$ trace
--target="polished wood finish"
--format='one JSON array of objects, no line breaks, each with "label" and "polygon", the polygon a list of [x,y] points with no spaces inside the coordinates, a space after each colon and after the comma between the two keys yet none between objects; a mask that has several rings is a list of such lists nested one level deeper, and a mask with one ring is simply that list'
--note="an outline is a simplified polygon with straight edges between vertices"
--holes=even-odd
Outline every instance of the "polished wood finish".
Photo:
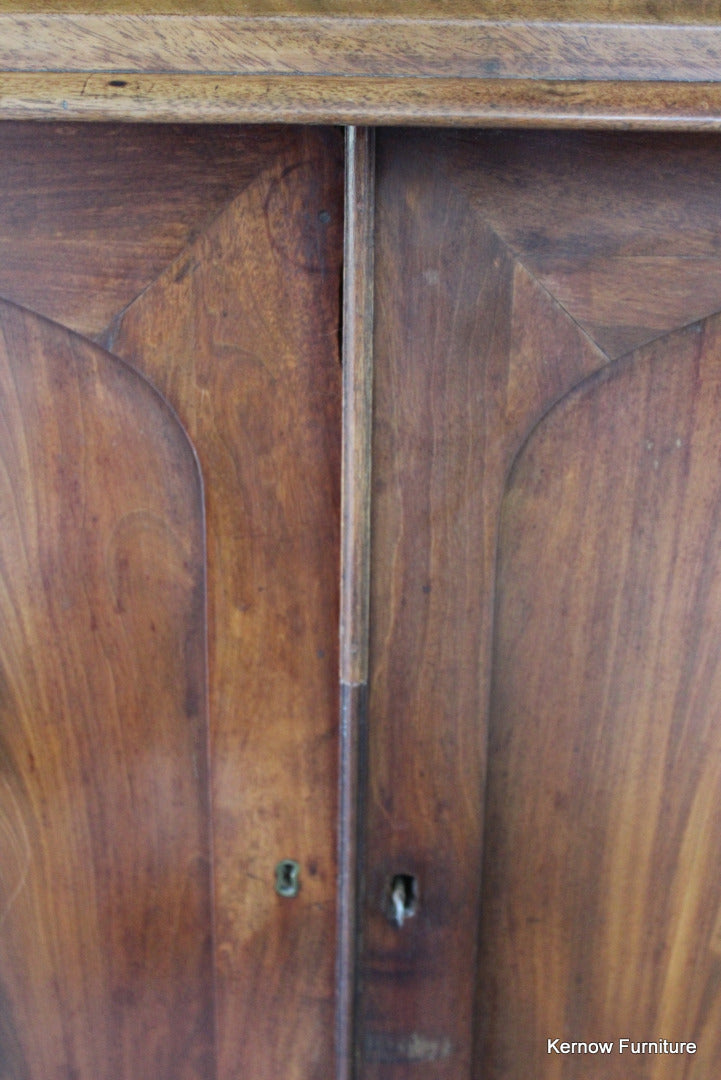
[{"label": "polished wood finish", "polygon": [[350,684],[366,683],[368,675],[369,596],[370,566],[370,505],[373,367],[375,194],[375,132],[368,129],[349,128],[346,137],[346,167],[344,257],[343,336],[343,416],[341,592],[340,629],[340,678]]},{"label": "polished wood finish", "polygon": [[[84,596],[85,546],[104,545],[131,582],[114,689],[121,701],[102,723],[85,709],[75,719],[78,729],[42,766],[43,791],[59,786],[64,801],[86,816],[93,843],[108,850],[84,870],[80,847],[68,867],[59,826],[17,814],[25,796],[13,786],[4,804],[7,844],[3,856],[7,927],[20,917],[26,829],[37,848],[58,846],[28,877],[39,898],[10,960],[0,960],[4,1024],[0,1044],[13,1080],[72,1076],[73,1067],[97,1077],[326,1077],[335,1071],[334,1023],[338,776],[338,602],[341,400],[339,295],[342,239],[342,141],[337,130],[11,125],[0,133],[6,151],[0,226],[5,257],[3,289],[83,328],[149,375],[177,411],[197,450],[205,488],[208,550],[195,552],[186,574],[208,574],[208,686],[181,608],[175,633],[188,636],[186,666],[168,630],[165,654],[140,623],[135,642],[131,623],[156,597],[133,562],[135,534],[128,524],[106,542],[87,525],[97,500],[125,515],[124,469],[140,494],[167,459],[155,446],[177,430],[176,470],[182,478],[185,453],[196,470],[191,502],[202,549],[203,503],[195,459],[173,412],[138,374],[131,376],[158,405],[160,420],[108,389],[86,440],[120,438],[99,472],[85,464],[80,435],[61,444],[64,457],[39,478],[10,471],[3,514],[13,516],[12,493],[68,510],[80,538],[59,545],[43,584],[62,633],[36,628],[53,681],[84,664],[110,695],[113,639],[95,636],[62,614],[67,597]],[[202,738],[193,758],[180,756],[190,721],[180,712],[172,740],[160,725],[157,752],[149,753],[147,701],[162,710],[165,680],[202,704]],[[84,389],[58,374],[36,417],[32,401],[2,409],[22,427],[28,413],[51,441],[76,411],[85,422]],[[50,964],[55,914],[65,904],[59,983],[31,1002],[23,971]],[[148,525],[138,541],[150,572],[175,580],[177,556]],[[275,892],[275,865],[288,857],[300,863],[300,894],[287,900]],[[56,368],[73,357],[106,357],[95,346],[60,329]],[[205,662],[205,609],[200,591],[192,610],[200,657]],[[175,518],[185,513],[180,477],[172,490]],[[12,626],[10,603],[22,610],[27,597],[8,593],[6,620]],[[108,774],[117,763],[130,810]],[[19,347],[13,363],[31,373],[30,358]],[[189,855],[194,828],[206,845]],[[55,532],[56,509],[46,525],[48,543]],[[120,360],[107,357],[106,366],[130,372]],[[48,1040],[36,1038],[48,1018]]]},{"label": "polished wood finish", "polygon": [[[548,690],[578,635],[586,634],[590,656],[603,567],[593,541],[585,541],[584,471],[593,462],[606,485],[589,522],[588,537],[601,537],[607,562],[631,543],[632,508],[621,521],[613,507],[645,496],[641,480],[628,479],[628,443],[648,428],[647,451],[660,469],[679,437],[684,446],[692,431],[676,433],[668,446],[660,433],[675,400],[707,430],[717,387],[711,375],[719,334],[715,320],[695,323],[721,306],[717,285],[718,150],[714,139],[671,135],[384,132],[379,139],[366,887],[360,957],[359,1076],[372,1079],[414,1076],[495,1078],[562,1075],[539,1042],[542,1030],[572,1038],[667,1037],[657,1027],[665,1023],[706,1046],[693,1075],[712,1076],[717,1048],[711,973],[685,992],[671,968],[683,962],[698,970],[716,903],[712,875],[696,869],[683,907],[680,884],[668,918],[643,898],[653,891],[652,866],[637,887],[628,885],[636,846],[621,854],[630,828],[630,805],[640,816],[645,799],[650,810],[637,828],[657,838],[653,865],[679,884],[695,831],[682,812],[670,831],[676,802],[664,800],[663,821],[651,783],[676,782],[682,806],[691,800],[691,780],[680,767],[677,780],[644,777],[642,750],[620,768],[631,712],[589,730],[585,772],[567,772],[564,838],[542,846],[554,820],[543,799],[551,799],[569,740],[578,744],[589,713],[605,694],[617,702],[623,695],[608,664],[578,704],[573,666],[551,693],[543,729],[527,743],[520,718],[507,737],[505,701],[516,691],[529,725],[545,665]],[[696,328],[633,353],[644,371],[662,362],[669,382],[658,398],[648,388],[649,375],[632,395],[625,383],[594,423],[573,436],[564,460],[559,429],[554,467],[578,476],[574,532],[549,495],[536,522],[534,501],[552,469],[550,457],[538,464],[533,496],[503,532],[510,550],[531,542],[521,576],[511,556],[501,586],[513,597],[513,625],[491,659],[500,501],[512,461],[549,406],[587,373],[607,368],[608,360],[692,322]],[[676,597],[701,595],[691,581],[696,573],[706,581],[701,542],[694,540],[694,528],[712,535],[715,488],[702,492],[703,457],[717,459],[712,435],[694,456],[694,519],[679,493],[678,507],[658,503],[659,535],[689,515],[689,530],[642,572],[640,555],[622,585],[637,604],[627,637],[619,606],[616,621],[597,630],[609,651],[653,631],[654,610],[669,614],[669,658],[691,626],[706,624],[705,608],[673,614]],[[528,582],[548,600],[533,626],[538,658],[512,655],[513,633],[522,636]],[[392,924],[388,886],[398,873],[417,878],[417,911],[400,926]],[[557,602],[555,575],[537,555],[549,543],[570,577],[588,578],[588,592]],[[590,854],[580,853],[594,835],[592,802],[580,813],[587,791],[608,784],[608,825]],[[676,721],[660,721],[661,701],[638,703],[640,748],[658,719],[660,741]],[[708,666],[694,675],[699,725],[712,725]],[[613,907],[614,926],[583,942],[583,912]],[[662,997],[654,997],[652,957],[675,941]],[[593,774],[611,723],[618,754],[607,781]],[[693,397],[694,343],[708,336],[699,398]],[[507,695],[495,706],[489,758],[485,755],[491,678]],[[665,666],[652,651],[634,659],[666,684]],[[566,739],[554,736],[554,711],[566,687]],[[699,796],[712,822],[715,812],[712,768]],[[538,931],[533,893],[539,886],[548,898]],[[566,546],[561,554],[548,542],[551,518]],[[484,825],[486,760],[491,775],[490,815]],[[672,583],[677,561],[688,562],[677,593]],[[597,979],[591,970],[597,944],[603,951]],[[588,995],[573,994],[574,977],[589,985]],[[545,633],[545,620],[559,619],[555,637]],[[656,543],[652,522],[644,526],[645,543]],[[619,814],[627,830],[612,838]],[[708,824],[696,840],[711,844]]]},{"label": "polished wood finish", "polygon": [[[495,543],[505,473],[528,430],[558,396],[588,373],[606,364],[606,358],[499,240],[470,203],[440,144],[387,133],[380,137],[376,245],[376,303],[373,468],[369,796],[366,816],[367,886],[363,916],[359,1048],[363,1079],[414,1076],[436,1080],[469,1075],[471,1060],[485,760],[485,714],[489,675]],[[414,875],[418,884],[418,911],[398,928],[388,917],[389,886],[396,875]]]},{"label": "polished wood finish", "polygon": [[721,264],[718,207],[721,201],[721,155],[716,138],[628,134],[609,138],[599,134],[502,133],[447,137],[448,150],[470,201],[529,270],[612,359],[646,342],[721,309]]},{"label": "polished wood finish", "polygon": [[95,71],[256,75],[407,77],[474,79],[493,78],[518,79],[715,82],[721,74],[718,55],[721,27],[711,22],[667,25],[652,21],[633,23],[486,18],[412,17],[386,13],[380,16],[296,15],[292,17],[224,15],[186,16],[140,14],[70,14],[16,15],[0,13],[0,71]]},{"label": "polished wood finish", "polygon": [[392,78],[201,75],[51,74],[0,73],[0,118],[10,119],[91,120],[215,123],[405,124],[477,127],[588,128],[612,129],[721,130],[721,85],[701,83],[591,82],[532,80]]},{"label": "polished wood finish", "polygon": [[341,534],[339,656],[340,693],[339,762],[338,944],[336,1018],[338,1080],[351,1080],[355,1071],[358,929],[358,905],[362,889],[363,813],[367,747],[367,698],[370,580],[370,527],[373,353],[375,189],[375,131],[350,127],[346,134],[346,164],[343,299],[343,433],[341,487]]},{"label": "polished wood finish", "polygon": [[214,1075],[214,1001],[211,941],[211,845],[208,798],[204,524],[201,480],[194,452],[172,411],[137,372],[62,328],[4,302],[0,306],[0,680],[0,865],[0,1029],[2,1073],[11,1080],[88,1076],[203,1080]]},{"label": "polished wood finish", "polygon": [[137,121],[211,123],[294,123],[368,125],[434,125],[464,127],[600,128],[682,130],[721,130],[721,84],[613,82],[526,80],[333,77],[162,75],[0,73],[0,118],[18,120],[42,118],[50,120]]},{"label": "polished wood finish", "polygon": [[483,892],[480,1013],[484,1030],[477,1075],[495,1077],[568,1075],[547,1053],[547,1036],[693,1040],[699,1048],[693,1057],[622,1055],[583,1059],[583,1075],[607,1078],[713,1077],[719,1060],[718,929],[721,804],[719,696],[719,504],[721,322],[717,315],[643,348],[573,393],[539,426],[516,464],[504,498],[500,545]]},{"label": "polished wood finish", "polygon": [[233,198],[254,180],[268,156],[282,139],[277,131],[258,129],[251,134],[223,126],[204,129],[160,127],[153,131],[134,125],[0,124],[0,294],[89,337],[99,338],[110,322],[164,270]]},{"label": "polished wood finish", "polygon": [[[339,278],[342,238],[342,144],[337,131],[285,131],[255,179],[124,314],[107,338],[109,346],[149,376],[172,402],[195,444],[206,481],[212,795],[215,848],[216,940],[214,950],[218,996],[219,1076],[298,1080],[333,1075],[336,931],[338,720],[338,609],[341,370],[339,360]],[[274,893],[274,866],[287,857],[300,864],[300,894],[292,900]]]},{"label": "polished wood finish", "polygon": [[405,4],[402,15],[388,2],[351,1],[343,4],[281,3],[189,5],[181,1],[139,8],[136,3],[106,4],[89,14],[72,3],[27,6],[9,1],[0,8],[0,117],[43,118],[264,121],[304,122],[466,124],[507,123],[696,126],[719,125],[721,114],[721,13],[717,0],[690,5],[669,0],[653,5],[638,1],[557,4],[549,0],[476,5],[468,1]]},{"label": "polished wood finish", "polygon": [[[716,455],[712,405],[718,309],[716,142],[574,133],[381,133],[374,350],[378,362],[373,426],[370,687],[365,646],[368,379],[346,369],[346,434],[360,434],[360,465],[344,473],[345,528],[358,544],[343,556],[340,745],[338,747],[340,142],[338,131],[114,128],[125,159],[143,184],[143,145],[149,150],[147,211],[124,173],[112,170],[114,140],[100,138],[82,206],[71,163],[58,170],[58,211],[41,215],[42,240],[29,234],[21,168],[3,193],[9,198],[8,251],[23,252],[7,279],[148,374],[177,410],[199,453],[208,515],[209,775],[195,777],[215,907],[190,907],[205,949],[183,1008],[199,1016],[186,1068],[254,1079],[497,1078],[537,1072],[551,1080],[554,1065],[538,1061],[539,1024],[602,1017],[619,1024],[623,1002],[643,1026],[669,1021],[693,1027],[707,1054],[694,1060],[704,1080],[713,1075],[717,895],[698,858],[713,859],[716,781],[690,729],[701,732],[702,749],[715,748],[709,696],[716,671],[696,627],[713,623],[715,485],[702,477],[704,455]],[[523,126],[721,127],[714,5],[613,5],[614,25],[596,26],[600,7],[568,5],[562,18],[542,4],[500,11],[418,5],[403,19],[355,5],[348,18],[267,19],[217,9],[198,19],[151,19],[131,9],[60,19],[7,16],[0,109],[6,115],[166,120],[178,117]],[[602,714],[603,732],[583,728],[587,756],[579,774],[605,813],[600,832],[589,814],[548,849],[557,861],[589,835],[606,871],[601,890],[589,864],[543,866],[531,876],[513,853],[537,858],[541,822],[555,822],[548,779],[567,765],[549,714],[535,744],[512,718],[537,701],[506,669],[526,670],[541,684],[561,651],[582,637],[590,654],[597,608],[632,609],[631,645],[641,642],[641,719],[629,765],[624,710]],[[526,635],[521,613],[539,549],[575,581],[564,523],[583,548],[581,495],[556,521],[550,498],[533,489],[501,537],[500,629],[492,652],[498,525],[512,461],[537,423],[569,389],[632,349],[620,405],[613,375],[584,390],[539,428],[541,468],[603,473],[589,512],[598,546],[585,553],[573,624],[553,620],[555,595],[537,560],[538,618]],[[628,659],[559,672],[567,680],[561,729],[575,736],[585,718],[572,709],[576,675],[597,703],[633,681]],[[7,800],[10,920],[26,863],[16,794]],[[649,467],[632,449],[629,433],[610,445],[619,417],[645,422],[649,452],[663,446]],[[24,1013],[0,1031],[18,1080],[26,1080]],[[567,942],[551,957],[534,929],[534,880],[552,896],[540,924]],[[273,892],[273,870],[280,858],[297,858],[301,891],[293,900]],[[599,912],[602,968],[588,977],[583,916]],[[660,527],[648,568],[634,548],[634,521]],[[689,690],[694,710],[679,728],[668,703],[670,680]],[[391,881],[413,881],[415,902],[403,920],[394,919]],[[359,339],[367,349],[369,262],[348,257],[363,278]],[[149,1011],[160,1057],[168,1050],[175,1019]],[[176,146],[182,171],[163,207],[162,166]],[[358,215],[370,253],[371,154]],[[75,161],[88,160],[93,130],[30,128],[87,141]],[[15,145],[40,163],[47,152],[18,125]],[[689,752],[688,772],[662,762],[672,739]],[[51,30],[75,71],[41,67],[51,61]],[[605,648],[622,647],[627,629],[601,621]],[[676,452],[690,439],[689,491],[682,489]],[[608,788],[596,786],[595,760],[606,753],[613,767]],[[644,469],[672,475],[672,489],[644,488]],[[679,965],[702,973],[685,997],[676,987]],[[54,223],[77,264],[52,254]],[[12,994],[22,1000],[17,955],[7,962]],[[653,867],[665,874],[667,902],[653,896]],[[690,321],[707,320],[656,346],[647,343]],[[672,616],[671,657],[660,637],[661,615]],[[663,423],[683,418],[685,432],[663,442]],[[583,440],[600,425],[599,462]],[[614,578],[614,541],[629,555]],[[620,821],[635,863],[614,839]],[[549,964],[548,1001],[536,964]],[[492,685],[491,754],[487,755],[488,701]],[[123,244],[138,271],[122,273]],[[623,974],[619,957],[634,956],[635,972]],[[121,261],[103,268],[104,243]],[[12,206],[25,207],[14,236]],[[627,823],[644,810],[638,837]]]},{"label": "polished wood finish", "polygon": [[[594,22],[664,23],[702,25],[721,21],[721,3],[717,0],[655,0],[652,5],[646,0],[564,0],[563,5],[557,0],[405,0],[402,18],[418,19],[482,18],[492,20],[542,20],[554,22],[574,22],[588,20]],[[112,18],[121,15],[178,15],[193,16],[201,20],[208,16],[265,17],[289,16],[385,18],[398,17],[398,7],[390,0],[146,0],[95,0],[93,11]],[[30,17],[52,14],[87,14],[88,5],[80,0],[0,0],[0,12],[26,14]]]}]

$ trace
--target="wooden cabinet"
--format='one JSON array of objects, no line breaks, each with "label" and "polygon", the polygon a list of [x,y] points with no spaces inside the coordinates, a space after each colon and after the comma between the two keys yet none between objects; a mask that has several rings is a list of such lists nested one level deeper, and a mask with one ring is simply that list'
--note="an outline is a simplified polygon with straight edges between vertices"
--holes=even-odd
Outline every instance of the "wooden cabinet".
[{"label": "wooden cabinet", "polygon": [[[719,144],[716,137],[635,134],[388,132],[378,134],[368,788],[359,1024],[364,1076],[491,1077],[658,1077],[711,1075],[719,1055],[715,1017],[719,818],[716,629],[721,612],[717,591],[718,335]],[[417,913],[398,927],[389,918],[388,889],[398,874],[415,879]],[[695,1042],[695,1055],[620,1053],[619,1039]],[[613,1043],[612,1054],[556,1056],[547,1039]]]},{"label": "wooden cabinet", "polygon": [[[2,293],[2,581],[3,760],[2,1061],[6,1077],[173,1077],[323,1075],[333,1058],[336,845],[338,548],[340,438],[339,300],[342,226],[342,141],[338,132],[293,129],[10,126],[2,130]],[[298,898],[281,900],[274,888],[275,867],[286,858],[302,867]]]},{"label": "wooden cabinet", "polygon": [[403,19],[356,4],[328,14],[297,4],[289,11],[102,13],[0,11],[0,1066],[6,1080],[335,1080],[712,1079],[719,1059],[721,736],[718,724],[721,401],[721,143],[721,83],[714,12],[597,4],[556,16],[551,5],[509,2],[499,15],[457,3],[418,5]]}]

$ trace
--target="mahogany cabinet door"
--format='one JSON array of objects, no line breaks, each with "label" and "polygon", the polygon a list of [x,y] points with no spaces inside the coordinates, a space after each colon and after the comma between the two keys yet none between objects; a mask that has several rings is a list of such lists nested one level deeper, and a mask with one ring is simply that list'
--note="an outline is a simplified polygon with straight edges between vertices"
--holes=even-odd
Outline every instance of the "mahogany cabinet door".
[{"label": "mahogany cabinet door", "polygon": [[339,132],[323,129],[9,124],[0,128],[0,291],[11,302],[0,305],[0,1071],[9,1080],[236,1080],[322,1080],[333,1072],[337,745],[337,628],[340,419],[339,304],[342,221],[342,147]]},{"label": "mahogany cabinet door", "polygon": [[[358,1075],[365,1080],[514,1080],[583,1077],[711,1080],[718,1067],[721,772],[719,461],[721,457],[721,145],[715,137],[632,134],[388,131],[378,133],[375,255],[374,412],[369,736],[358,1020]],[[613,1043],[610,1050],[556,1052],[565,1043]],[[696,1044],[696,1051],[664,1052],[658,1040]],[[630,1043],[654,1045],[635,1054]]]}]

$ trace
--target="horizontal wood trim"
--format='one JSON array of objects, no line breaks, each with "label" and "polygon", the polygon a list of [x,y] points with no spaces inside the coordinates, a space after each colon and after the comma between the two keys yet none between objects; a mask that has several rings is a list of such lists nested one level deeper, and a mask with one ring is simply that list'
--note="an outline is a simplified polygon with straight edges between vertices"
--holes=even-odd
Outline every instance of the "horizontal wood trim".
[{"label": "horizontal wood trim", "polygon": [[637,81],[718,81],[721,77],[721,26],[711,24],[613,23],[443,17],[269,16],[126,14],[42,14],[0,13],[0,71],[109,72],[370,77],[381,78],[425,77]]},{"label": "horizontal wood trim", "polygon": [[721,83],[629,83],[498,80],[299,77],[105,74],[0,74],[0,119],[96,120],[178,122],[396,124],[462,126],[567,127],[678,130],[721,130]]},{"label": "horizontal wood trim", "polygon": [[[721,24],[721,0],[696,4],[694,14],[670,0],[654,5],[655,23],[635,0],[567,4],[562,18],[550,18],[547,0],[506,0],[491,19],[485,4],[473,18],[467,0],[415,0],[402,16],[390,14],[387,0],[346,0],[342,14],[314,13],[324,0],[301,0],[291,5],[297,14],[222,14],[224,0],[206,6],[213,14],[134,13],[130,0],[90,13],[73,13],[71,0],[55,2],[51,12],[13,11],[15,3],[0,0],[0,117],[125,120],[341,123],[355,125],[409,123],[695,128],[718,127],[721,114]],[[274,0],[242,4],[243,12],[272,9]],[[568,19],[584,10],[583,20]]]},{"label": "horizontal wood trim", "polygon": [[[404,0],[403,11],[405,16],[416,18],[483,18],[497,20],[519,19],[528,20],[623,22],[650,23],[665,22],[703,25],[721,21],[721,0],[694,0],[691,6],[687,0],[623,0],[564,0],[562,5],[556,0]],[[146,0],[39,0],[0,0],[0,12],[42,15],[63,13],[68,14],[101,13],[105,15],[144,14],[267,16],[350,16],[384,18],[398,13],[397,0]]]},{"label": "horizontal wood trim", "polygon": [[[654,0],[653,4],[645,0],[564,0],[563,5],[556,0],[403,0],[403,14],[415,18],[483,18],[497,20],[519,19],[528,20],[623,22],[651,23],[662,22],[693,24],[710,24],[721,20],[721,0]],[[0,0],[0,12],[38,15],[63,13],[67,14],[102,13],[106,15],[157,14],[263,16],[349,16],[382,18],[398,14],[397,0],[146,0],[50,0]]]}]

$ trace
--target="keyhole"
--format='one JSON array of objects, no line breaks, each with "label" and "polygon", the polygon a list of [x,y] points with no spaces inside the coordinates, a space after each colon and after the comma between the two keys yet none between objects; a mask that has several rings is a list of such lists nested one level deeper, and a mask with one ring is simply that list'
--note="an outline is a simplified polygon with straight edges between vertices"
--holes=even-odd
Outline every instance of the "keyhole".
[{"label": "keyhole", "polygon": [[391,922],[400,928],[406,919],[415,915],[418,903],[418,882],[414,875],[406,874],[396,874],[391,880],[386,900],[386,913]]},{"label": "keyhole", "polygon": [[298,863],[293,860],[285,859],[280,862],[276,867],[276,892],[281,896],[285,898],[292,898],[298,895],[300,884],[300,868]]}]

